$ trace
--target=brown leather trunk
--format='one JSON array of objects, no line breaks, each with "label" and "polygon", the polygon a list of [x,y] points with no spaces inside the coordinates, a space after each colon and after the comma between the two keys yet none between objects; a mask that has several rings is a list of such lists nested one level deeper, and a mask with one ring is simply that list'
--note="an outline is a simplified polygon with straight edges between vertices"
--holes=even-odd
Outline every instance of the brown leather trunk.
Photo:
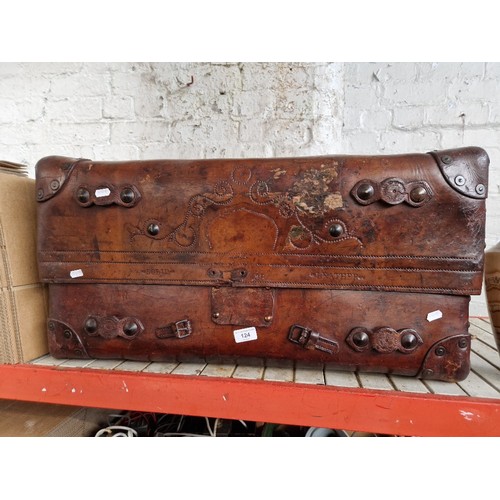
[{"label": "brown leather trunk", "polygon": [[286,359],[334,366],[340,369],[391,373],[450,381],[462,380],[469,373],[470,339],[468,332],[469,295],[481,293],[484,251],[485,204],[489,159],[484,149],[471,147],[430,153],[386,156],[336,156],[266,159],[104,162],[51,156],[41,159],[36,166],[38,210],[38,256],[41,279],[49,284],[48,340],[52,356],[74,358],[117,358],[154,361],[201,358],[209,360]]}]

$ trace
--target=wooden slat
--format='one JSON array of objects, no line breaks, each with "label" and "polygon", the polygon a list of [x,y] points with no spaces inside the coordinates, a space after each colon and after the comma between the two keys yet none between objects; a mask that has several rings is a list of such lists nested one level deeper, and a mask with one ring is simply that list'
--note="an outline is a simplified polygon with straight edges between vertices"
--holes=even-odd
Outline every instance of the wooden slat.
[{"label": "wooden slat", "polygon": [[86,366],[86,368],[98,369],[111,370],[118,368],[123,362],[123,360],[98,359],[93,361],[93,362]]},{"label": "wooden slat", "polygon": [[442,381],[431,380],[427,380],[423,383],[435,394],[457,396],[467,396],[467,394],[460,386],[455,383],[446,382]]},{"label": "wooden slat", "polygon": [[429,389],[424,385],[422,381],[416,378],[395,375],[391,375],[390,379],[396,388],[397,390],[401,391],[417,393],[429,393]]},{"label": "wooden slat", "polygon": [[474,340],[472,343],[472,351],[479,355],[479,356],[483,358],[496,367],[497,370],[500,370],[500,356],[498,351],[485,344],[479,340]]},{"label": "wooden slat", "polygon": [[116,369],[117,370],[121,371],[142,372],[150,363],[151,362],[133,361],[125,361],[119,365]]},{"label": "wooden slat", "polygon": [[[491,332],[488,332],[481,328],[475,325],[471,324],[469,328],[469,332],[471,335],[476,337],[483,342],[488,345],[492,348],[496,350],[497,348],[494,336]],[[473,341],[474,343],[474,338]]]},{"label": "wooden slat", "polygon": [[263,380],[274,381],[289,382],[293,382],[294,378],[294,371],[293,362],[289,360],[270,360],[267,365],[264,372]]},{"label": "wooden slat", "polygon": [[238,365],[235,370],[232,376],[233,378],[237,378],[251,380],[258,380],[262,379],[264,371],[264,365]]},{"label": "wooden slat", "polygon": [[234,372],[236,368],[236,364],[226,363],[208,363],[205,367],[201,373],[201,376],[205,376],[220,377],[230,378]]},{"label": "wooden slat", "polygon": [[359,382],[354,372],[342,371],[335,370],[331,368],[325,367],[325,381],[326,385],[333,386],[341,387],[358,388],[360,387]]},{"label": "wooden slat", "polygon": [[323,367],[314,367],[305,365],[297,364],[295,368],[295,377],[294,379],[296,383],[302,383],[324,385],[325,383],[325,379],[323,371]]},{"label": "wooden slat", "polygon": [[500,393],[482,379],[475,373],[471,371],[471,372],[468,376],[464,381],[458,382],[458,384],[469,396],[483,398],[494,398],[498,399],[500,397]]},{"label": "wooden slat", "polygon": [[489,384],[493,386],[499,391],[498,398],[500,398],[500,378],[498,369],[494,366],[473,352],[471,352],[471,363],[473,371],[478,374],[481,378],[485,379]]},{"label": "wooden slat", "polygon": [[50,355],[46,355],[44,356],[36,359],[30,362],[30,364],[45,366],[58,366],[60,365],[65,361],[67,360],[63,359],[57,359]]},{"label": "wooden slat", "polygon": [[382,390],[394,390],[394,388],[385,374],[371,373],[359,373],[358,376],[360,381],[363,388]]},{"label": "wooden slat", "polygon": [[64,362],[57,366],[63,367],[80,368],[84,368],[88,366],[94,360],[88,359],[71,359],[67,360],[64,360]]},{"label": "wooden slat", "polygon": [[206,363],[202,362],[182,362],[170,373],[178,375],[198,375],[202,372],[206,365]]},{"label": "wooden slat", "polygon": [[179,364],[178,362],[151,362],[142,372],[149,373],[153,373],[168,374],[172,372]]}]

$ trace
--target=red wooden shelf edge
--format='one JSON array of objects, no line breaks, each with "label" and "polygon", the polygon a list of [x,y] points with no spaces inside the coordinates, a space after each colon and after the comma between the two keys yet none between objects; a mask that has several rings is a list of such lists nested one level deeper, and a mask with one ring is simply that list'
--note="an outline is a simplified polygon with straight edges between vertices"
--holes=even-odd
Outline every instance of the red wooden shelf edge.
[{"label": "red wooden shelf edge", "polygon": [[0,365],[0,398],[91,407],[215,417],[373,432],[380,434],[419,436],[500,436],[500,401],[495,399],[475,398],[456,396],[430,395],[292,383],[196,376],[170,375],[88,369],[74,369],[25,365]]}]

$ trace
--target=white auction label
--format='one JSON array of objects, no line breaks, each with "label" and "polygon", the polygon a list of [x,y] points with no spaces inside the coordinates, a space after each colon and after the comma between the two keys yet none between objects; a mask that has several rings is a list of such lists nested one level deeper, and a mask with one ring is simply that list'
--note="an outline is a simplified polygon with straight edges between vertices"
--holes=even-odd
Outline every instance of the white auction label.
[{"label": "white auction label", "polygon": [[441,319],[443,315],[441,311],[440,310],[436,310],[436,311],[429,312],[427,316],[427,321],[430,322],[434,321],[438,319]]},{"label": "white auction label", "polygon": [[95,191],[95,197],[97,198],[106,197],[110,195],[111,193],[110,189],[108,188],[100,188]]},{"label": "white auction label", "polygon": [[83,271],[81,269],[78,269],[70,271],[70,277],[73,278],[83,277]]},{"label": "white auction label", "polygon": [[257,332],[255,327],[249,327],[247,328],[246,328],[235,330],[233,332],[236,344],[237,343],[246,342],[250,341],[257,340]]}]

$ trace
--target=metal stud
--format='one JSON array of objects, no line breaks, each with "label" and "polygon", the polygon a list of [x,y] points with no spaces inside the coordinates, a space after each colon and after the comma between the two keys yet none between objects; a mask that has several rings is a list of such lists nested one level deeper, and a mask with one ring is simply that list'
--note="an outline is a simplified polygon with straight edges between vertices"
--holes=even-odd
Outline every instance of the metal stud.
[{"label": "metal stud", "polygon": [[48,328],[50,331],[54,331],[55,329],[55,323],[53,321],[49,321],[48,324]]},{"label": "metal stud", "polygon": [[50,182],[50,187],[53,191],[57,191],[59,189],[60,185],[59,181],[58,180],[54,180]]},{"label": "metal stud", "polygon": [[154,236],[158,235],[160,230],[159,225],[155,223],[148,224],[147,231],[150,235]]},{"label": "metal stud", "polygon": [[79,202],[83,204],[88,203],[90,199],[90,195],[89,191],[85,188],[80,188],[77,192],[77,198]]},{"label": "metal stud", "polygon": [[44,194],[43,189],[42,190],[41,188],[37,190],[37,199],[40,200],[43,198]]},{"label": "metal stud", "polygon": [[85,324],[84,328],[86,332],[91,334],[96,332],[98,327],[97,320],[94,318],[88,318],[85,323]]},{"label": "metal stud", "polygon": [[453,160],[451,156],[445,155],[441,157],[441,161],[446,164],[448,164],[452,163]]},{"label": "metal stud", "polygon": [[267,315],[269,316],[265,316],[264,320],[266,321],[264,322],[271,322],[273,318],[271,315]]},{"label": "metal stud", "polygon": [[457,175],[454,180],[454,181],[457,186],[461,186],[465,185],[466,180],[465,179],[462,175]]},{"label": "metal stud", "polygon": [[220,314],[221,313],[215,312],[212,314],[212,318],[216,319],[219,318]]},{"label": "metal stud", "polygon": [[63,334],[64,338],[69,339],[72,337],[72,334],[70,330],[64,330]]},{"label": "metal stud", "polygon": [[415,203],[420,203],[424,201],[426,199],[427,195],[427,190],[422,186],[418,186],[411,190],[410,195],[410,199]]},{"label": "metal stud", "polygon": [[482,184],[478,184],[475,189],[477,194],[482,195],[485,193],[485,186]]},{"label": "metal stud", "polygon": [[352,337],[352,341],[356,346],[361,348],[367,346],[369,342],[369,337],[367,333],[363,331],[357,331]]},{"label": "metal stud", "polygon": [[436,356],[440,356],[440,357],[445,355],[446,351],[446,349],[444,347],[440,346],[436,348],[435,352]]},{"label": "metal stud", "polygon": [[360,184],[357,190],[357,195],[361,200],[365,200],[365,201],[371,198],[374,194],[374,188],[371,184],[367,183]]},{"label": "metal stud", "polygon": [[463,349],[465,349],[468,345],[468,343],[466,339],[465,338],[461,338],[458,343],[458,346]]},{"label": "metal stud", "polygon": [[401,338],[401,344],[403,348],[408,350],[413,349],[417,346],[418,342],[418,340],[416,336],[412,333],[405,333]]},{"label": "metal stud", "polygon": [[123,330],[124,334],[128,336],[132,336],[136,334],[138,330],[138,326],[136,322],[132,321],[128,321],[123,327]]},{"label": "metal stud", "polygon": [[133,202],[135,198],[135,194],[133,190],[130,188],[126,188],[122,190],[120,194],[120,198],[122,202],[128,204]]},{"label": "metal stud", "polygon": [[330,236],[336,238],[342,235],[344,231],[344,230],[343,226],[339,223],[335,223],[330,226],[329,231]]}]

